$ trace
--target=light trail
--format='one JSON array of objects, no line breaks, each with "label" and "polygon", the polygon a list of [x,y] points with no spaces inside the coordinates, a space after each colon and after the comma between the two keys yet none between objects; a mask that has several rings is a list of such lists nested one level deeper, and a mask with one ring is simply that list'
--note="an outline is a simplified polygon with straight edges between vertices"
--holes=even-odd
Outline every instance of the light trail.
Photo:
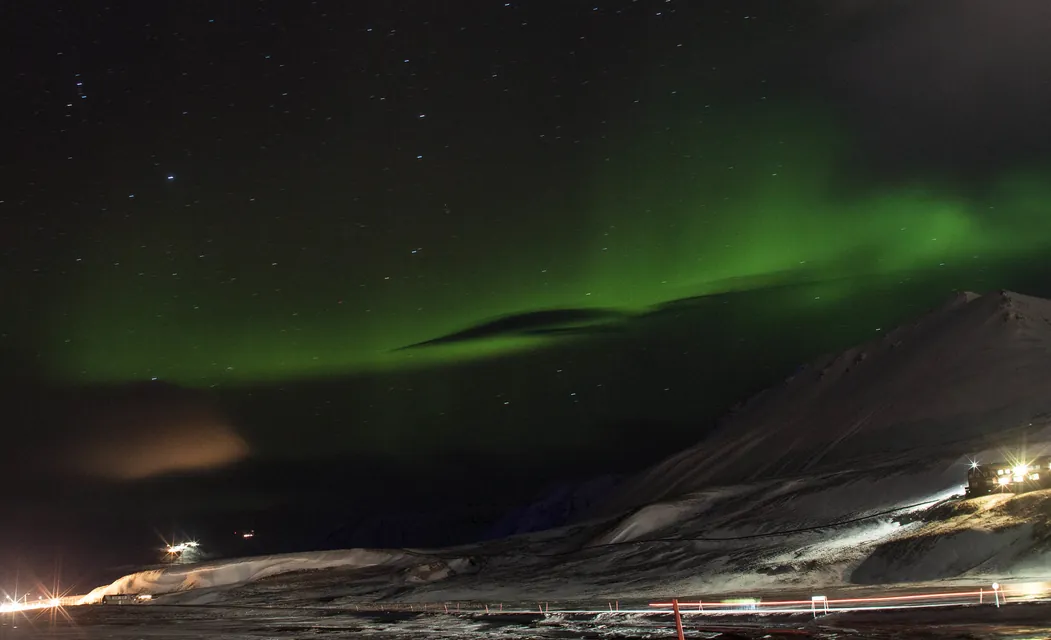
[{"label": "light trail", "polygon": [[[916,594],[912,595],[830,599],[825,600],[829,605],[874,602],[887,602],[962,597],[982,598],[984,591],[977,591],[949,593]],[[692,606],[707,606],[715,608],[731,606],[739,609],[745,606],[751,606],[758,607],[762,606],[771,607],[799,605],[811,605],[814,600],[766,601],[757,600],[755,602],[743,603],[719,602],[702,602],[679,601],[679,607]],[[661,602],[659,603],[652,603],[648,606],[655,608],[670,608],[674,605],[670,602]],[[989,590],[990,596],[994,592]]]},{"label": "light trail", "polygon": [[[764,615],[802,613],[825,614],[835,611],[877,611],[975,605],[1003,606],[1012,603],[1047,601],[1051,595],[1051,583],[1031,583],[1012,586],[993,584],[992,588],[967,591],[921,593],[917,594],[842,598],[828,598],[822,595],[813,596],[810,600],[785,600],[763,601],[757,598],[715,602],[693,601],[677,601],[680,615]],[[674,608],[673,602],[656,602],[649,605],[652,609],[663,611]]]}]

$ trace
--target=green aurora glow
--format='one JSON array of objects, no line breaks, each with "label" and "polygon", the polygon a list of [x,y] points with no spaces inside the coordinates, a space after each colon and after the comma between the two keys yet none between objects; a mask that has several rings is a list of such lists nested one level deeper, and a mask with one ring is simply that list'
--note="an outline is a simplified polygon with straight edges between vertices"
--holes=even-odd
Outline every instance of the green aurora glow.
[{"label": "green aurora glow", "polygon": [[[43,327],[40,351],[51,375],[68,380],[111,382],[156,377],[185,384],[244,383],[336,375],[449,362],[543,346],[547,338],[507,337],[401,352],[395,350],[508,314],[559,308],[610,308],[636,313],[675,299],[800,282],[824,283],[822,299],[838,299],[855,294],[854,278],[971,268],[976,264],[1036,256],[1049,245],[1051,218],[1040,214],[1051,201],[1051,172],[1038,168],[1005,172],[985,185],[962,187],[950,180],[923,179],[894,185],[857,178],[860,164],[841,127],[793,108],[767,111],[721,118],[717,114],[666,129],[654,118],[607,160],[583,172],[576,197],[524,203],[515,212],[520,218],[499,243],[492,229],[478,229],[454,250],[426,249],[417,260],[369,256],[355,269],[352,252],[323,227],[293,240],[273,265],[238,243],[245,237],[262,241],[288,232],[281,224],[244,221],[219,234],[191,229],[174,215],[94,230],[108,239],[83,258],[82,271],[55,301]],[[163,259],[149,257],[132,241],[145,237],[156,243],[197,246],[222,263],[174,271]],[[810,295],[798,304],[821,304]]]}]

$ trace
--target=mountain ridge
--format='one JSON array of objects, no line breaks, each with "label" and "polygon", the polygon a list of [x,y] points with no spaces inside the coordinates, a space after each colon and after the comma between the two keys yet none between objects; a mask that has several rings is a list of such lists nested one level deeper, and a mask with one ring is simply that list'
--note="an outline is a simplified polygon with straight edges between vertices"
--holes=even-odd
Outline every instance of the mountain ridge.
[{"label": "mountain ridge", "polygon": [[962,455],[969,443],[987,437],[991,431],[1022,426],[1051,414],[1051,301],[1003,290],[982,295],[962,291],[927,313],[868,342],[816,359],[780,384],[758,393],[724,418],[708,438],[630,479],[599,510],[605,513],[621,511],[720,484],[751,481],[758,478],[838,468],[843,462],[863,459],[867,450],[946,446],[946,455]]}]

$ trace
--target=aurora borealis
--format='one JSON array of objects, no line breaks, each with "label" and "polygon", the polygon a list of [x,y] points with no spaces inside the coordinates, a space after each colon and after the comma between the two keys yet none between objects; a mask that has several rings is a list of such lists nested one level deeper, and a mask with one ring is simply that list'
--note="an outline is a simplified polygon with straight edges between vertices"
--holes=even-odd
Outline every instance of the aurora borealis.
[{"label": "aurora borealis", "polygon": [[252,459],[357,456],[415,462],[453,455],[565,461],[583,468],[575,452],[602,449],[586,465],[632,467],[625,443],[653,435],[653,456],[690,441],[726,408],[824,350],[844,347],[937,304],[955,289],[1016,288],[1043,295],[1043,258],[1051,247],[1051,134],[1042,119],[1051,107],[1042,5],[1024,0],[995,7],[969,0],[923,3],[725,1],[485,2],[469,8],[422,2],[327,2],[174,7],[87,2],[59,12],[45,2],[12,7],[9,24],[33,25],[35,37],[18,37],[6,121],[17,123],[6,152],[0,207],[5,301],[0,327],[6,378],[64,390],[158,383],[202,390],[219,399]]},{"label": "aurora borealis", "polygon": [[[681,298],[800,282],[838,282],[831,295],[850,295],[850,276],[899,275],[1037,256],[1046,249],[1051,224],[1040,208],[1051,199],[1045,169],[1008,169],[985,183],[963,186],[933,178],[890,184],[851,177],[846,132],[796,117],[797,111],[774,103],[743,116],[706,115],[702,125],[688,122],[653,135],[656,140],[627,143],[578,176],[583,184],[568,198],[561,193],[485,205],[464,204],[458,222],[430,230],[373,230],[383,216],[420,216],[414,204],[384,204],[383,213],[342,218],[337,205],[260,219],[251,214],[254,202],[222,202],[231,211],[212,223],[208,206],[187,200],[202,187],[166,183],[106,212],[73,222],[67,235],[93,239],[50,258],[39,279],[55,292],[40,321],[39,347],[49,375],[76,382],[124,382],[152,378],[205,387],[216,383],[250,383],[372,371],[415,363],[396,350],[502,316],[561,308],[612,309],[632,313]],[[430,364],[499,351],[519,341],[481,342],[439,357],[415,356]],[[293,183],[256,196],[291,203],[313,199]],[[433,216],[457,221],[456,205],[443,202]]]}]

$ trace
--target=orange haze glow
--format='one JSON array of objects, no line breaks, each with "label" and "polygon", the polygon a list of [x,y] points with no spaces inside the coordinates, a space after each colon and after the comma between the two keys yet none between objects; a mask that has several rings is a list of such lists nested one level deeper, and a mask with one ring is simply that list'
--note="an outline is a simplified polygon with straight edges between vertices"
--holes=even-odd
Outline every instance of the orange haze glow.
[{"label": "orange haze glow", "polygon": [[216,469],[244,459],[249,453],[249,446],[206,395],[158,384],[148,387],[128,389],[92,398],[81,406],[73,440],[74,446],[67,457],[75,467],[90,475],[121,480],[135,480],[169,473]]}]

